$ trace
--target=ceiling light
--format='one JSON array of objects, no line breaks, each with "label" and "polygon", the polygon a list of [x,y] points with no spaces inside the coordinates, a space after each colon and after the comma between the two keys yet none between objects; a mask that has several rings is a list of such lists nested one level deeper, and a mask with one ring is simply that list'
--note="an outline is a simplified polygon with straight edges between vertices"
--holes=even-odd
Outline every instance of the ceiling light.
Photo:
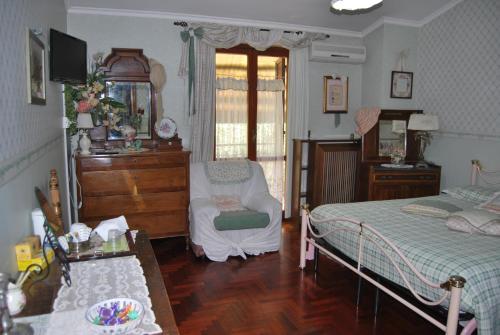
[{"label": "ceiling light", "polygon": [[343,13],[361,13],[369,11],[373,9],[377,8],[382,5],[383,0],[331,0],[331,7],[334,12]]}]

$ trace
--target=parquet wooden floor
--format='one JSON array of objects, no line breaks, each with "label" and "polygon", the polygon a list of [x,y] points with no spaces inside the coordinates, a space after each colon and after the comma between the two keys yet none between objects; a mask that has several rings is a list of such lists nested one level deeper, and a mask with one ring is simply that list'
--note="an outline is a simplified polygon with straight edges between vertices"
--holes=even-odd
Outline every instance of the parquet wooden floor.
[{"label": "parquet wooden floor", "polygon": [[299,258],[299,230],[296,224],[284,223],[282,231],[282,247],[278,252],[242,259],[234,256],[224,263],[212,262],[205,259],[196,259],[191,251],[186,251],[183,237],[153,241],[153,245],[167,289],[180,333],[185,334],[345,334],[443,334],[438,329],[389,297],[381,295],[381,307],[376,318],[374,314],[374,289],[367,283],[363,285],[363,298],[358,309],[355,304],[357,277],[348,270],[322,256],[320,260],[320,271],[315,274],[310,263],[304,272],[298,268]]}]

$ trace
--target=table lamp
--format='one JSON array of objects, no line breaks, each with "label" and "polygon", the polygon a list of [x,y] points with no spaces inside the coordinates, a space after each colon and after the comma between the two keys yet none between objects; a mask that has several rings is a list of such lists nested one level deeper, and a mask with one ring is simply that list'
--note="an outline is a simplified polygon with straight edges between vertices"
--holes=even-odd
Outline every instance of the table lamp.
[{"label": "table lamp", "polygon": [[424,159],[424,153],[427,146],[430,142],[432,138],[430,131],[434,131],[439,129],[439,123],[437,115],[419,114],[411,114],[408,125],[408,130],[416,130],[415,139],[419,141],[418,160],[417,167],[429,167],[428,163]]},{"label": "table lamp", "polygon": [[94,128],[92,118],[90,113],[78,113],[77,120],[77,128],[81,129],[82,131],[82,136],[79,142],[80,150],[80,154],[84,155],[88,155],[90,154],[90,150],[91,142],[88,136],[87,131],[89,129]]}]

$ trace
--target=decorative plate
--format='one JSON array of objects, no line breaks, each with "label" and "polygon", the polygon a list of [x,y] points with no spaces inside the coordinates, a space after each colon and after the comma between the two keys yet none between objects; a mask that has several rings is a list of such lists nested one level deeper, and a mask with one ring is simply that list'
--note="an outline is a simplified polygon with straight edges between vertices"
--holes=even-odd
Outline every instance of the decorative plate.
[{"label": "decorative plate", "polygon": [[165,139],[169,139],[173,137],[177,134],[177,126],[174,120],[170,118],[166,117],[168,118],[164,118],[155,124],[155,130],[159,137]]}]

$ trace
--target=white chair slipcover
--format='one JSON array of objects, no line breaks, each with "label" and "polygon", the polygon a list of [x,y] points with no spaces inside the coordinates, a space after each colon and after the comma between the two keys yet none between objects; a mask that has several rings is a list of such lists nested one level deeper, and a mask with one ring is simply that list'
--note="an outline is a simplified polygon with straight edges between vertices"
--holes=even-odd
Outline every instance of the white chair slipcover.
[{"label": "white chair slipcover", "polygon": [[[280,248],[281,236],[282,207],[280,202],[269,194],[268,187],[261,166],[255,162],[249,162],[252,170],[252,175],[250,179],[242,183],[216,184],[211,183],[205,172],[205,163],[193,163],[190,168],[190,235],[193,243],[202,246],[206,256],[213,261],[225,261],[228,256],[240,256],[246,259],[246,254],[257,255],[266,252],[276,251]],[[224,195],[239,196],[242,205],[251,210],[269,214],[270,224],[264,228],[217,231],[214,225],[214,218],[221,214],[212,196],[222,196]],[[219,162],[224,165],[224,160]]]}]

